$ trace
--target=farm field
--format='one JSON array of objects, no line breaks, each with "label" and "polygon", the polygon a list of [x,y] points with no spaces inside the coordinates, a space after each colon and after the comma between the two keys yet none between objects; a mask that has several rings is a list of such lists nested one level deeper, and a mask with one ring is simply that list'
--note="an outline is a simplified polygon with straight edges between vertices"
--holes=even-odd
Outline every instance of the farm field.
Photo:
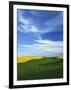
[{"label": "farm field", "polygon": [[50,79],[59,78],[63,78],[63,57],[61,56],[50,57],[38,56],[21,56],[23,57],[18,57],[17,60],[17,80],[28,80],[43,79]]}]

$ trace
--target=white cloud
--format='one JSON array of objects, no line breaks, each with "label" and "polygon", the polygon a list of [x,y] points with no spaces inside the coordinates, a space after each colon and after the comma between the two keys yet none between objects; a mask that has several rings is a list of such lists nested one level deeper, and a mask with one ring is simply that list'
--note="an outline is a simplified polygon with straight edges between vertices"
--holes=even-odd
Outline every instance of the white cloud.
[{"label": "white cloud", "polygon": [[51,47],[51,45],[56,46],[63,46],[63,41],[57,41],[45,40],[36,40],[37,43],[46,44],[50,45]]},{"label": "white cloud", "polygon": [[47,41],[43,40],[36,40],[37,43],[30,45],[19,45],[23,48],[25,48],[31,51],[32,51],[36,52],[34,51],[45,53],[46,52],[47,53],[51,52],[56,53],[62,53],[63,51],[63,42],[61,41],[55,41],[45,40]]},{"label": "white cloud", "polygon": [[[31,32],[38,32],[37,28],[35,26],[28,24],[30,25],[25,25],[27,24],[23,25],[21,24],[18,30],[22,32],[26,33]],[[21,29],[22,30],[20,30],[20,29]]]},{"label": "white cloud", "polygon": [[26,18],[23,16],[22,15],[21,11],[18,15],[18,22],[22,23],[19,25],[18,26],[18,30],[21,32],[26,32],[24,33],[31,32],[38,32],[38,30],[36,26],[34,25],[30,19]]},{"label": "white cloud", "polygon": [[[45,24],[42,26],[42,29],[40,26],[38,30],[38,24],[37,27],[34,23],[36,22],[33,23],[32,19],[31,18],[27,18],[23,15],[25,14],[22,14],[21,10],[18,15],[18,20],[21,24],[22,22],[22,29],[20,24],[19,26],[18,24],[19,29],[17,30],[27,33],[28,32],[37,32],[41,33],[52,32],[56,31],[57,29],[56,29],[58,26],[63,24],[62,19],[63,18],[61,13],[56,16],[52,18],[47,20],[48,21],[43,23]],[[30,11],[32,12],[30,13],[34,13],[36,16],[35,12]],[[39,15],[38,14],[38,16],[39,16]],[[22,30],[20,30],[20,29],[21,29]],[[59,30],[60,29],[58,29],[58,30]]]},{"label": "white cloud", "polygon": [[28,19],[23,17],[25,16],[23,16],[21,11],[19,11],[18,16],[18,21],[24,24],[30,24],[29,21],[30,20],[26,20]]},{"label": "white cloud", "polygon": [[23,23],[21,24],[27,24],[25,25],[31,24],[28,22],[30,21],[26,19],[21,16],[19,18],[19,22]]}]

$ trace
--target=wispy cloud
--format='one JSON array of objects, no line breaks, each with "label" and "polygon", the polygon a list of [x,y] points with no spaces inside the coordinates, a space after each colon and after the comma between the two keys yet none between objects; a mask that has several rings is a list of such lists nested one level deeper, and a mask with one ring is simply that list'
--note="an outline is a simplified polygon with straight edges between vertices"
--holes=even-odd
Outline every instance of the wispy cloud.
[{"label": "wispy cloud", "polygon": [[37,27],[35,27],[37,26],[32,23],[32,20],[29,19],[24,17],[24,14],[23,16],[21,11],[19,11],[18,14],[18,23],[19,23],[18,27],[18,31],[20,31],[22,33],[26,33],[33,32],[34,36],[38,38],[39,39],[41,39],[41,36],[39,31]]},{"label": "wispy cloud", "polygon": [[[44,33],[49,32],[53,32],[57,30],[56,28],[58,28],[58,26],[63,25],[63,21],[62,17],[63,19],[63,14],[61,13],[57,15],[56,16],[46,20],[47,21],[42,23],[44,24],[40,24],[42,22],[39,22],[39,24],[36,24],[36,22],[34,21],[35,20],[30,17],[31,18],[25,18],[24,13],[22,16],[22,12],[24,11],[19,11],[18,14],[18,22],[22,24],[19,24],[18,27],[19,27],[18,30],[21,31],[26,33],[31,32],[35,32]],[[29,11],[32,12],[31,14],[35,13],[33,14],[37,15],[36,14],[34,11]],[[35,18],[38,19],[36,18],[40,16],[38,14],[40,13],[38,13],[37,13],[38,16]],[[60,30],[59,28],[58,30]],[[44,13],[43,12],[43,14],[44,14]],[[33,24],[33,22],[34,22],[34,23]],[[20,30],[20,29],[21,29],[22,30]]]},{"label": "wispy cloud", "polygon": [[37,28],[36,27],[31,21],[32,20],[28,20],[30,19],[24,17],[23,15],[22,17],[22,12],[19,12],[18,17],[18,23],[22,23],[18,25],[18,31],[26,33],[29,32],[38,32]]},{"label": "wispy cloud", "polygon": [[[58,53],[62,53],[63,51],[63,42],[61,41],[56,41],[58,42],[54,41],[46,40],[47,41],[41,40],[36,40],[37,43],[30,45],[20,45],[20,47],[25,48],[28,50],[30,50],[30,53],[32,51],[36,52],[34,51],[40,52],[41,51],[43,55],[46,51],[47,55],[49,52]],[[34,53],[33,52],[33,54],[34,54]]]},{"label": "wispy cloud", "polygon": [[[34,9],[34,13],[32,10],[18,10],[18,15],[17,13],[18,17],[17,15],[18,19],[17,20],[18,36],[19,44],[18,43],[18,48],[19,52],[18,50],[19,55],[41,55],[45,56],[44,55],[48,56],[51,55],[49,56],[58,55],[62,55],[63,53],[63,42],[62,38],[63,34],[62,35],[63,27],[63,13],[59,12],[58,11],[58,15],[56,11],[55,13],[49,11],[48,13],[48,11],[44,13],[44,11],[40,11],[42,12],[38,11],[38,13],[36,9],[36,12]],[[21,40],[21,35],[22,33],[22,38],[26,38],[23,40],[25,41]],[[56,31],[57,33],[57,39],[54,35],[56,35]],[[34,36],[33,39],[33,40],[31,40],[32,38],[30,37]],[[32,42],[31,44],[29,43]],[[29,12],[31,13],[28,13]],[[52,36],[53,35],[53,38]]]},{"label": "wispy cloud", "polygon": [[45,40],[36,40],[36,42],[43,44],[45,44],[46,46],[46,44],[54,46],[63,46],[63,41],[57,41]]}]

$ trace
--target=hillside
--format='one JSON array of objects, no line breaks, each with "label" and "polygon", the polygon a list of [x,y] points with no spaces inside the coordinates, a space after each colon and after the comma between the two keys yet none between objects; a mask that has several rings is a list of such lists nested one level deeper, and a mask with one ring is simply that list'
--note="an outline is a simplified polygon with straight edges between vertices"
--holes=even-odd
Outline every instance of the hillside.
[{"label": "hillside", "polygon": [[17,79],[20,80],[26,80],[41,79],[48,79],[59,78],[63,78],[63,59],[62,58],[54,57],[39,57],[41,59],[38,59],[38,57],[32,57],[33,58],[32,60],[31,57],[29,57],[27,58],[31,58],[28,60],[29,59],[24,59],[27,61],[24,61],[26,63],[22,63],[23,61],[21,63],[18,62],[17,65],[17,76],[18,74]]}]

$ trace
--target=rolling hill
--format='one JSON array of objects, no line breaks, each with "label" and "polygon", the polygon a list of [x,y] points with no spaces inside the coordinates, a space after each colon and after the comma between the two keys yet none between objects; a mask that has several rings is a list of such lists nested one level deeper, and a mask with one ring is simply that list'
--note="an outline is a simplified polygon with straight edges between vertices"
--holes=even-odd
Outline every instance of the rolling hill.
[{"label": "rolling hill", "polygon": [[58,56],[54,57],[46,57],[32,56],[34,57],[30,56],[26,57],[28,56],[24,57],[18,58],[17,67],[17,80],[27,80],[42,79],[50,79],[59,78],[63,78],[63,58],[59,58],[59,56],[57,57]]}]

